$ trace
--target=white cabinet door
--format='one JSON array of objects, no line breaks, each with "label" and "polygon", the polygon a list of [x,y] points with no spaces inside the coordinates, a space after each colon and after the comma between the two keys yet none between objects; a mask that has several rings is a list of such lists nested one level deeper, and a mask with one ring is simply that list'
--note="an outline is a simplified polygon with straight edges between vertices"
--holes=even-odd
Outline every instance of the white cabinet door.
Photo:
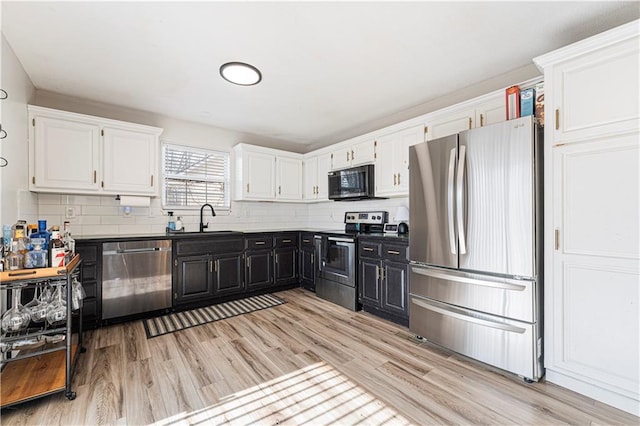
[{"label": "white cabinet door", "polygon": [[506,101],[504,95],[498,95],[483,102],[476,106],[475,113],[475,127],[480,127],[501,122],[506,121]]},{"label": "white cabinet door", "polygon": [[78,121],[39,116],[32,119],[33,127],[32,141],[33,151],[33,158],[31,162],[31,173],[30,190],[39,191],[83,190],[88,191],[99,191],[100,129],[98,125],[85,123]]},{"label": "white cabinet door", "polygon": [[275,169],[275,155],[259,152],[246,151],[243,155],[243,168],[244,198],[248,199],[269,200],[275,199],[276,176]]},{"label": "white cabinet door", "polygon": [[328,174],[331,170],[331,154],[328,153],[317,156],[317,187],[316,194],[318,200],[328,200]]},{"label": "white cabinet door", "polygon": [[317,157],[311,157],[303,160],[304,181],[303,194],[303,198],[306,200],[315,200],[317,197],[317,183],[318,175],[317,164],[318,160]]},{"label": "white cabinet door", "polygon": [[594,142],[570,144],[553,148],[553,226],[556,239],[553,249],[553,276],[546,321],[551,327],[552,349],[544,359],[554,381],[556,371],[575,379],[597,383],[600,388],[628,395],[637,401],[640,384],[640,314],[640,272],[639,268],[640,250],[640,145],[638,132],[615,137],[606,137]]},{"label": "white cabinet door", "polygon": [[640,44],[637,37],[612,45],[558,64],[554,66],[552,84],[548,91],[551,96],[551,108],[546,110],[548,124],[554,127],[554,143],[610,133],[631,130],[637,127],[640,116],[640,107],[637,96],[640,91],[639,66],[640,62],[639,51]]},{"label": "white cabinet door", "polygon": [[281,200],[289,200],[293,201],[302,199],[302,176],[302,159],[296,158],[291,158],[278,156],[276,158],[277,186],[276,199]]},{"label": "white cabinet door", "polygon": [[426,128],[427,129],[425,139],[427,141],[455,134],[465,130],[471,129],[474,125],[475,109],[467,109],[460,111],[455,111],[449,114],[433,119],[427,123]]},{"label": "white cabinet door", "polygon": [[424,126],[418,126],[406,129],[378,138],[376,148],[376,195],[385,196],[403,196],[408,194],[408,166],[409,168],[408,154],[409,146],[422,142],[424,138]]},{"label": "white cabinet door", "polygon": [[103,127],[103,179],[102,186],[104,190],[113,193],[120,192],[130,194],[155,195],[158,184],[157,168],[158,146],[158,141],[155,135],[124,129],[108,127]]},{"label": "white cabinet door", "polygon": [[351,153],[352,147],[348,146],[344,147],[338,149],[331,154],[332,158],[332,170],[336,170],[345,168],[350,167],[351,163]]},{"label": "white cabinet door", "polygon": [[353,145],[351,152],[351,165],[355,166],[374,162],[376,158],[375,153],[375,140],[368,140]]}]

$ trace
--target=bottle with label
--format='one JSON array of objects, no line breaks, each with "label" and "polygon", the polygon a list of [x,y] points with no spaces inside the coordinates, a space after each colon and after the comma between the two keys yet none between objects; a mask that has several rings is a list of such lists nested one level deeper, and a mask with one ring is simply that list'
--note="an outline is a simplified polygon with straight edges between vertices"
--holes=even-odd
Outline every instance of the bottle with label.
[{"label": "bottle with label", "polygon": [[75,240],[72,238],[71,233],[70,226],[70,222],[66,221],[65,221],[63,225],[63,242],[66,248],[67,252],[71,254],[72,256],[75,252]]},{"label": "bottle with label", "polygon": [[11,244],[11,253],[7,257],[7,264],[8,268],[7,269],[11,271],[16,270],[23,269],[24,265],[24,259],[23,255],[19,252],[18,247],[18,242],[14,240]]},{"label": "bottle with label", "polygon": [[182,231],[183,225],[182,221],[182,217],[178,216],[176,221],[175,224],[175,230],[178,231]]},{"label": "bottle with label", "polygon": [[59,226],[53,226],[51,232],[51,239],[49,243],[50,261],[50,267],[60,267],[65,265],[65,258],[66,250],[60,234]]}]

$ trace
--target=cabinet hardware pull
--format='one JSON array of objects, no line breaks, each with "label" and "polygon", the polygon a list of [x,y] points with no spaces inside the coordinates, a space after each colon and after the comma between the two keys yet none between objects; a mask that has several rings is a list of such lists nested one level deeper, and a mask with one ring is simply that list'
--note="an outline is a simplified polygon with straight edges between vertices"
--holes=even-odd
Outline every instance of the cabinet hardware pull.
[{"label": "cabinet hardware pull", "polygon": [[213,262],[211,259],[209,262],[210,269],[209,267],[211,274],[213,271]]},{"label": "cabinet hardware pull", "polygon": [[101,187],[104,188],[104,181],[101,181]]},{"label": "cabinet hardware pull", "polygon": [[428,126],[425,126],[424,129],[424,134],[426,135],[428,132]]},{"label": "cabinet hardware pull", "polygon": [[105,130],[101,129],[101,136],[104,136],[104,131]]},{"label": "cabinet hardware pull", "polygon": [[473,128],[472,127],[472,119],[470,116],[468,120],[469,122],[469,129]]},{"label": "cabinet hardware pull", "polygon": [[554,242],[555,250],[559,250],[559,243],[560,245],[559,238],[559,233],[560,233],[559,229],[555,229],[554,234]]},{"label": "cabinet hardware pull", "polygon": [[400,184],[400,173],[398,173],[397,178],[398,182],[397,182],[399,186]]},{"label": "cabinet hardware pull", "polygon": [[251,268],[251,257],[249,256],[246,258],[247,268]]},{"label": "cabinet hardware pull", "polygon": [[315,260],[314,259],[315,257],[313,252],[311,255],[311,263],[313,264]]},{"label": "cabinet hardware pull", "polygon": [[555,129],[558,130],[559,130],[559,109],[556,109],[555,112]]},{"label": "cabinet hardware pull", "polygon": [[35,118],[33,118],[32,121],[32,126],[35,126]]},{"label": "cabinet hardware pull", "polygon": [[178,297],[177,291],[175,294],[174,292],[174,299],[177,299]]},{"label": "cabinet hardware pull", "polygon": [[311,241],[307,239],[303,239],[303,243],[310,243]]},{"label": "cabinet hardware pull", "polygon": [[279,184],[278,189],[278,193],[280,196],[281,192],[281,187]]},{"label": "cabinet hardware pull", "polygon": [[293,241],[290,239],[285,239],[281,241],[284,243],[289,243]]},{"label": "cabinet hardware pull", "polygon": [[97,172],[98,171],[94,170],[93,175],[93,182],[96,183],[97,181]]},{"label": "cabinet hardware pull", "polygon": [[33,176],[32,179],[32,184],[36,185],[35,184],[36,180],[35,181],[35,176]]},{"label": "cabinet hardware pull", "polygon": [[278,265],[279,261],[278,262],[279,254],[275,254],[275,264]]},{"label": "cabinet hardware pull", "polygon": [[483,114],[480,114],[480,127],[483,127],[484,123],[484,118]]},{"label": "cabinet hardware pull", "polygon": [[397,184],[397,181],[396,174],[393,175],[394,182],[394,186],[398,185]]},{"label": "cabinet hardware pull", "polygon": [[351,150],[351,159],[353,162],[354,158],[354,152],[355,151]]},{"label": "cabinet hardware pull", "polygon": [[246,187],[246,191],[248,194],[249,190],[249,183],[247,183]]},{"label": "cabinet hardware pull", "polygon": [[398,255],[401,253],[398,251],[392,250],[388,250],[387,253],[389,254]]},{"label": "cabinet hardware pull", "polygon": [[217,272],[219,268],[219,259],[216,259],[214,265],[214,271]]},{"label": "cabinet hardware pull", "polygon": [[372,252],[374,251],[373,248],[367,247],[363,247],[363,251],[367,251]]},{"label": "cabinet hardware pull", "polygon": [[349,153],[347,150],[346,157],[347,163],[349,160]]},{"label": "cabinet hardware pull", "polygon": [[255,245],[265,245],[265,241],[257,241],[256,240]]},{"label": "cabinet hardware pull", "polygon": [[174,261],[174,266],[177,267],[178,265],[178,261],[176,258]]},{"label": "cabinet hardware pull", "polygon": [[154,177],[155,176],[151,175],[151,181],[150,179],[151,184],[152,188],[154,184]]}]

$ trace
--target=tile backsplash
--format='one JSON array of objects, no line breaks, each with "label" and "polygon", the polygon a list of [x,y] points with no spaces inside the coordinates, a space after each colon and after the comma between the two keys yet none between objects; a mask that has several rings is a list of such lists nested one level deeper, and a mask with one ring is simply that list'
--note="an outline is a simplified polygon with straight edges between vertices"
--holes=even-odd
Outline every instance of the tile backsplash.
[{"label": "tile backsplash", "polygon": [[[395,210],[400,205],[408,206],[408,201],[406,197],[350,202],[290,203],[262,202],[232,202],[230,211],[218,211],[216,217],[212,217],[210,211],[205,211],[204,222],[209,224],[209,230],[235,230],[244,231],[305,228],[320,229],[342,229],[345,211],[385,210],[389,212],[389,219],[392,223]],[[52,194],[37,194],[38,218],[47,220],[48,226],[70,221],[73,236],[144,234],[164,233],[168,220],[167,210],[162,208],[160,198],[152,198],[150,207],[131,207],[130,214],[125,214],[125,208],[112,196],[95,196]],[[198,231],[200,209],[189,210],[174,210],[174,219],[181,215],[186,231]]]}]

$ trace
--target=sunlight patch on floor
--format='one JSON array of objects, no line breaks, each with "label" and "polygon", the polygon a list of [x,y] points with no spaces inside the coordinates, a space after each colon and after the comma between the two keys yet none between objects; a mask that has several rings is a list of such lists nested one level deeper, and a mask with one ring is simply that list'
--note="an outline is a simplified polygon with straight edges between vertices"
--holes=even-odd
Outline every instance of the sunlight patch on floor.
[{"label": "sunlight patch on floor", "polygon": [[376,425],[408,425],[410,421],[363,389],[326,363],[320,362],[226,397],[216,404],[190,413],[183,413],[158,421],[156,425],[174,425],[191,424],[195,425],[214,424],[253,425],[353,425],[357,424]]}]

